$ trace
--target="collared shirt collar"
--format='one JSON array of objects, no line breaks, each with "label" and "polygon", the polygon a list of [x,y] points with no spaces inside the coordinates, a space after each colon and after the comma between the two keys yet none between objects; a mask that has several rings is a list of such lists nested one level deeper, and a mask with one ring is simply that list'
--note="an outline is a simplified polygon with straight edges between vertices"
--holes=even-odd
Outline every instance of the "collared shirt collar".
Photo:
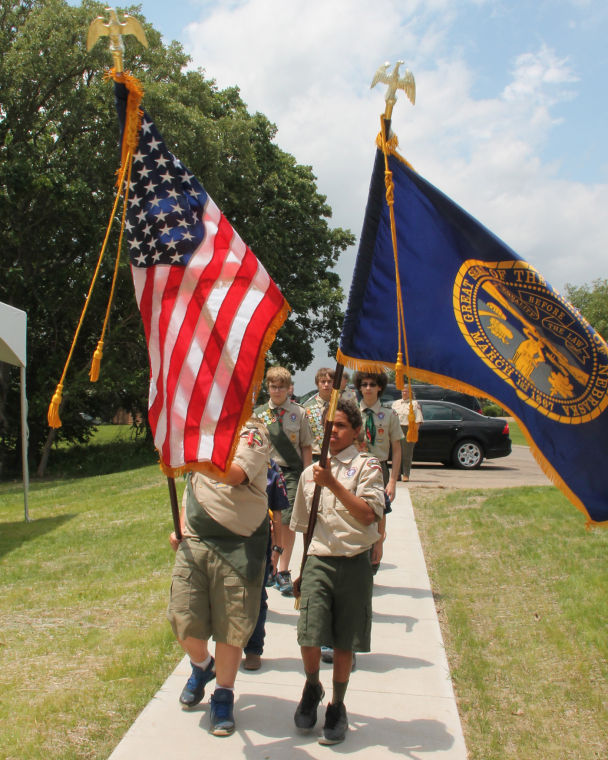
[{"label": "collared shirt collar", "polygon": [[381,406],[381,402],[379,398],[378,398],[377,402],[370,407],[368,407],[365,403],[363,399],[361,400],[360,405],[360,409],[363,413],[368,408],[372,410],[372,411],[376,413],[380,410]]},{"label": "collared shirt collar", "polygon": [[359,452],[358,448],[353,444],[352,444],[334,455],[332,455],[332,458],[335,459],[343,464],[347,464],[355,458]]}]

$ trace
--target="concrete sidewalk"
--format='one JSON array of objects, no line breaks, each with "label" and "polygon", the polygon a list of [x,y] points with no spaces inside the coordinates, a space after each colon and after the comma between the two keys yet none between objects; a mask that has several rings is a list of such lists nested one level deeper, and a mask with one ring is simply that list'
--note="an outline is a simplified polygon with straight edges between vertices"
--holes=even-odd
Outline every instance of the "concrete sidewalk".
[{"label": "concrete sidewalk", "polygon": [[[321,680],[327,692],[315,730],[299,734],[292,721],[305,682],[296,639],[297,614],[292,599],[283,597],[274,589],[270,589],[266,644],[262,667],[258,672],[240,671],[236,681],[235,734],[221,739],[208,734],[209,697],[214,687],[211,683],[202,703],[189,712],[181,710],[177,699],[191,671],[186,657],[143,711],[111,755],[109,760],[190,760],[201,757],[280,759],[326,758],[334,752],[367,759],[384,758],[389,754],[429,760],[466,760],[466,750],[433,599],[407,486],[400,483],[388,524],[388,534],[383,562],[375,580],[373,606],[372,653],[357,656],[357,669],[352,673],[345,701],[350,725],[345,742],[332,748],[318,745],[327,700],[331,698],[331,665],[322,664]],[[292,567],[299,567],[299,558],[294,557]]]}]

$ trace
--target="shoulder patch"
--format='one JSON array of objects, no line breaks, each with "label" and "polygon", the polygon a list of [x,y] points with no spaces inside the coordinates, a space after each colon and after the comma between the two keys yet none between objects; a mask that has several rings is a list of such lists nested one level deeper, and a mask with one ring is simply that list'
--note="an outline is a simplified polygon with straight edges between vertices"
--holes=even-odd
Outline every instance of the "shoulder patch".
[{"label": "shoulder patch", "polygon": [[381,471],[382,467],[380,462],[378,458],[374,456],[368,456],[365,463],[368,468]]},{"label": "shoulder patch", "polygon": [[247,445],[251,448],[263,445],[263,440],[262,436],[258,430],[249,430],[242,433],[240,437],[247,439]]}]

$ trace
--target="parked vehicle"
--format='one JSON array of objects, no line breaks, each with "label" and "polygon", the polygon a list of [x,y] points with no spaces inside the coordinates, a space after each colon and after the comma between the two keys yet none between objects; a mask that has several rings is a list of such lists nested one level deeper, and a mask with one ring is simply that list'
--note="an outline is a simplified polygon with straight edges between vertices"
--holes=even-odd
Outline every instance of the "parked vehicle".
[{"label": "parked vehicle", "polygon": [[[482,408],[479,400],[473,396],[436,385],[416,384],[412,384],[412,389],[416,400],[443,400],[458,404],[474,411],[480,413]],[[389,405],[395,400],[401,398],[401,391],[393,384],[388,384],[382,396],[382,403]]]},{"label": "parked vehicle", "polygon": [[451,464],[461,469],[475,469],[480,466],[484,458],[489,459],[507,456],[511,453],[511,442],[508,423],[505,419],[487,417],[452,402],[423,400],[420,403],[423,419],[418,428],[418,441],[414,447],[413,460],[417,462],[441,462],[447,465]]}]

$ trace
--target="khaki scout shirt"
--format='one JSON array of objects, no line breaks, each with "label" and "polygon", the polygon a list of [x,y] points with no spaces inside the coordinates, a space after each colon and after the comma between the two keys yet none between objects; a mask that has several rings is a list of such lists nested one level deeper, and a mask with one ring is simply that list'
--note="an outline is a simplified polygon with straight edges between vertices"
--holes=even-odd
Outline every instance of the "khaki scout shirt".
[{"label": "khaki scout shirt", "polygon": [[[320,556],[355,556],[370,548],[380,538],[376,522],[367,526],[356,519],[328,488],[322,488],[317,520],[308,554]],[[361,498],[372,508],[378,521],[382,518],[384,511],[384,496],[382,470],[377,458],[358,450],[353,444],[331,458],[331,471],[341,484]],[[290,525],[291,531],[306,532],[308,527],[308,517],[315,487],[311,466],[305,469],[300,479]]]},{"label": "khaki scout shirt", "polygon": [[358,403],[357,400],[356,392],[350,388],[346,387],[341,393],[341,399],[345,401],[350,401],[356,404]]},{"label": "khaki scout shirt", "polygon": [[[236,486],[230,486],[217,481],[202,473],[195,472],[191,475],[194,496],[202,508],[211,518],[238,535],[250,536],[265,518],[267,511],[266,485],[270,454],[270,447],[267,437],[258,426],[250,423],[242,428],[233,462],[242,468],[248,477],[246,482]],[[196,535],[186,521],[184,534],[191,537]],[[182,503],[185,508],[187,494],[186,489]]]},{"label": "khaki scout shirt", "polygon": [[[285,409],[285,414],[282,415],[281,424],[284,432],[294,447],[300,458],[302,458],[302,447],[311,446],[313,442],[313,436],[304,408],[300,405],[288,399],[280,407],[276,407],[270,400],[267,405],[272,414],[278,415],[280,409]],[[279,466],[285,466],[288,464],[271,443],[271,457],[276,461]],[[262,415],[261,419],[264,420]]]},{"label": "khaki scout shirt", "polygon": [[[397,441],[404,437],[401,427],[398,415],[391,407],[381,405],[379,400],[372,406],[368,408],[362,400],[360,403],[360,409],[362,416],[363,423],[362,428],[362,433],[369,452],[378,457],[379,461],[387,461],[390,454],[390,446],[393,441]],[[376,438],[374,446],[370,444],[365,437],[365,427],[367,416],[365,409],[371,408],[373,413],[376,430]]]},{"label": "khaki scout shirt", "polygon": [[[409,422],[409,415],[410,401],[408,400],[398,399],[392,403],[392,408],[397,413],[401,425],[408,428]],[[414,400],[413,403],[413,408],[415,416],[415,420],[418,424],[423,421],[422,413],[418,402]]]},{"label": "khaki scout shirt", "polygon": [[324,401],[318,393],[305,403],[304,407],[311,429],[314,438],[312,452],[313,454],[320,455],[324,432],[322,417],[324,411],[329,403]]}]

